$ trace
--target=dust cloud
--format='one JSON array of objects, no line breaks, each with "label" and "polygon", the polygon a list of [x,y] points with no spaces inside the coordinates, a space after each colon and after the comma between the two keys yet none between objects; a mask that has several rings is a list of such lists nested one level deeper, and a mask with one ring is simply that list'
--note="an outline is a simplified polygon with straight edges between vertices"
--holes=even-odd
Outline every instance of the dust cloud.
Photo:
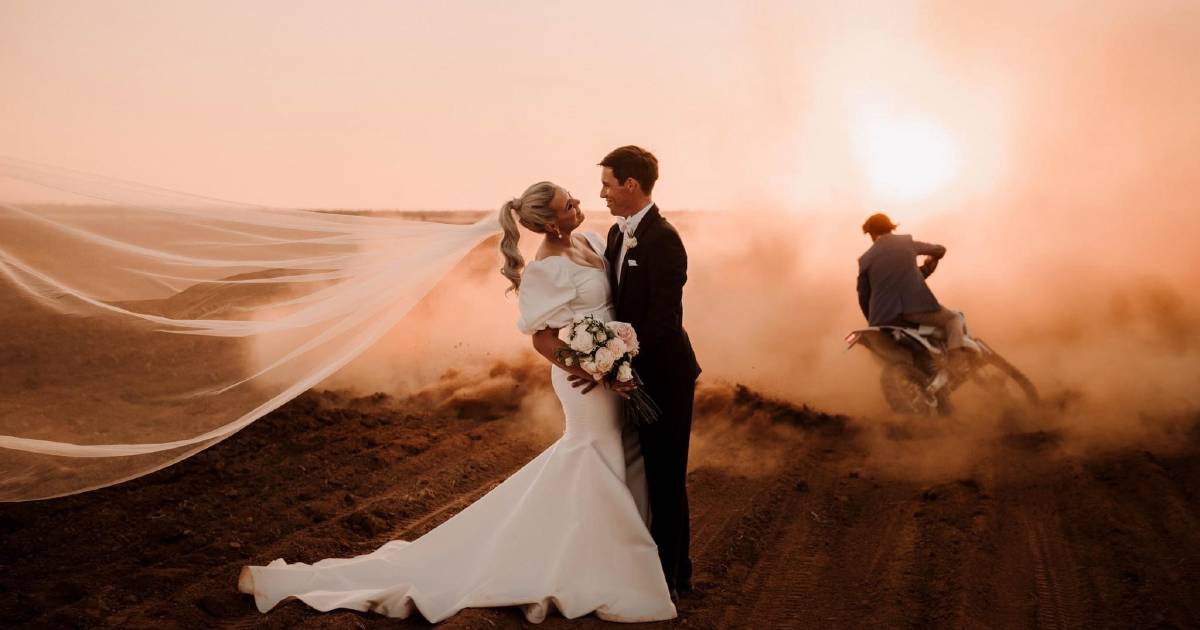
[{"label": "dust cloud", "polygon": [[[1200,230],[1198,163],[1200,80],[1188,62],[1200,57],[1200,11],[1186,4],[1165,2],[1146,8],[1063,9],[1036,16],[992,6],[987,20],[954,4],[927,4],[928,12],[904,19],[922,53],[938,60],[931,72],[954,94],[985,87],[1001,114],[971,128],[935,90],[926,96],[929,111],[944,111],[965,155],[956,182],[920,200],[892,200],[866,190],[865,179],[841,176],[854,167],[823,164],[795,173],[798,181],[817,171],[831,177],[828,196],[767,195],[721,212],[680,212],[666,199],[657,200],[681,231],[689,253],[689,280],[685,292],[685,322],[704,370],[705,384],[743,384],[766,395],[852,416],[878,464],[924,476],[959,471],[1013,435],[1044,434],[1064,453],[1123,447],[1170,449],[1200,411],[1200,296],[1200,258],[1194,243]],[[1046,402],[1041,410],[1015,415],[965,391],[956,417],[916,423],[895,419],[887,412],[878,387],[878,367],[864,349],[845,350],[842,338],[862,323],[855,296],[856,259],[870,244],[859,228],[868,213],[888,211],[904,233],[947,246],[948,254],[929,283],[941,302],[966,313],[969,327],[1033,379]],[[365,390],[411,390],[434,386],[448,369],[484,378],[498,361],[538,361],[516,327],[516,299],[505,295],[495,241],[482,244],[389,336],[333,381]],[[796,137],[797,154],[809,161],[848,155],[826,135],[814,134],[815,147]],[[592,210],[584,228],[604,233],[611,221],[604,210]],[[556,408],[542,403],[540,426],[553,425]],[[785,173],[763,172],[763,186],[778,186]],[[732,173],[752,189],[755,176],[735,168]],[[531,255],[537,239],[525,232],[521,245]],[[826,85],[816,83],[806,93],[819,94]],[[581,156],[580,169],[588,168],[592,156]],[[981,146],[992,154],[975,159]]]}]

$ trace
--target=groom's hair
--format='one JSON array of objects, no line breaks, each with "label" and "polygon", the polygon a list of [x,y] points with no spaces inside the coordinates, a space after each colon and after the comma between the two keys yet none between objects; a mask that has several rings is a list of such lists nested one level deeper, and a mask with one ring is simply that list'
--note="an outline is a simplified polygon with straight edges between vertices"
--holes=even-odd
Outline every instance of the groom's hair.
[{"label": "groom's hair", "polygon": [[642,190],[646,195],[650,195],[658,176],[658,161],[652,153],[635,145],[626,145],[611,151],[598,165],[611,168],[614,176],[619,184],[623,184],[628,178],[632,178],[640,184]]}]

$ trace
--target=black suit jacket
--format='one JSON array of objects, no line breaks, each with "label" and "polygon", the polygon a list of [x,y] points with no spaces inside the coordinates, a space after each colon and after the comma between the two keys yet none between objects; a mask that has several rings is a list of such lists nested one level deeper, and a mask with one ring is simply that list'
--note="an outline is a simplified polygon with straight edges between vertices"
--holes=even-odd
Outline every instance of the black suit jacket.
[{"label": "black suit jacket", "polygon": [[641,350],[632,365],[649,386],[696,379],[701,371],[683,324],[682,290],[687,278],[687,256],[678,232],[660,213],[657,206],[652,206],[639,224],[635,233],[636,246],[627,252],[624,263],[625,267],[619,284],[617,278],[617,264],[625,237],[618,225],[614,224],[608,234],[606,252],[616,320],[632,324],[638,336]]}]

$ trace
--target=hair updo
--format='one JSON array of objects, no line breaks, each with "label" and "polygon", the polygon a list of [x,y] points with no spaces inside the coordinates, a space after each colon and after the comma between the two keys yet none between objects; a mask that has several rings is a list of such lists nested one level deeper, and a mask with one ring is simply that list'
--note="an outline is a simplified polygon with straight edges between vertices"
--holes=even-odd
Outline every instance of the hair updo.
[{"label": "hair updo", "polygon": [[547,180],[530,185],[519,198],[515,198],[505,203],[500,210],[499,218],[503,233],[499,248],[504,258],[504,265],[499,272],[513,284],[509,290],[519,290],[521,274],[525,264],[518,248],[519,233],[518,224],[535,233],[545,233],[547,224],[553,222],[557,216],[550,206],[558,187]]}]

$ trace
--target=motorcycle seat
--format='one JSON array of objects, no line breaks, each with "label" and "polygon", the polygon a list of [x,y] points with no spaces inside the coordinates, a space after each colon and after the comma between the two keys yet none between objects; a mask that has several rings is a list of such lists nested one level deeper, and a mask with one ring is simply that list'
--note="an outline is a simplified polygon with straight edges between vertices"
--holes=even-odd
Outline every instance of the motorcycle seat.
[{"label": "motorcycle seat", "polygon": [[944,331],[939,327],[931,325],[921,325],[914,322],[902,320],[899,320],[888,325],[891,327],[913,330],[919,335],[923,337],[935,338],[939,339],[944,338]]}]

